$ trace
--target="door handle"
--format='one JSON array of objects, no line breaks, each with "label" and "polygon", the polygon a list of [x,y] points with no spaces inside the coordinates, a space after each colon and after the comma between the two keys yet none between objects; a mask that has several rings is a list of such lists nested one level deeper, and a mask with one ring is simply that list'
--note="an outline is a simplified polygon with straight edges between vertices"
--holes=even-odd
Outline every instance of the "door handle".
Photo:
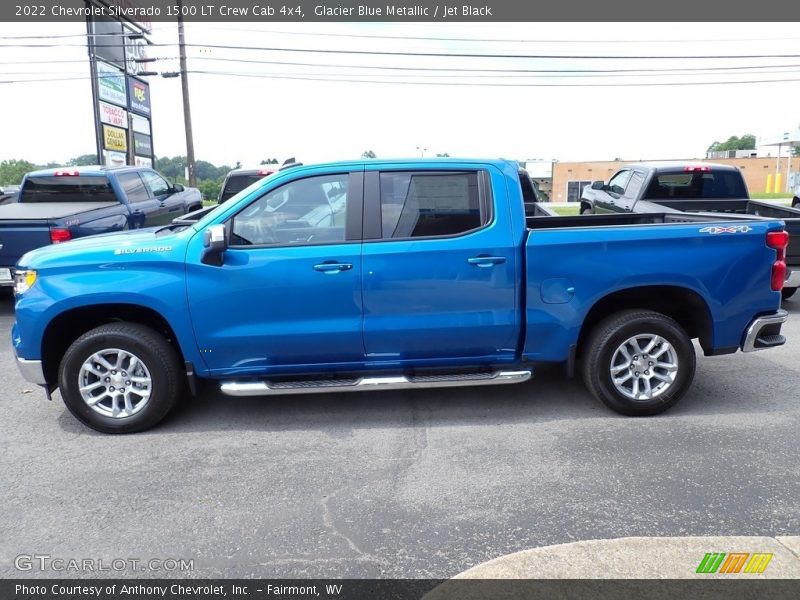
[{"label": "door handle", "polygon": [[499,256],[478,256],[476,257],[472,257],[467,260],[469,264],[484,268],[492,266],[496,264],[501,264],[506,262],[506,258]]},{"label": "door handle", "polygon": [[352,269],[353,265],[349,263],[341,263],[327,262],[325,263],[317,264],[313,267],[315,271],[331,274],[349,270]]}]

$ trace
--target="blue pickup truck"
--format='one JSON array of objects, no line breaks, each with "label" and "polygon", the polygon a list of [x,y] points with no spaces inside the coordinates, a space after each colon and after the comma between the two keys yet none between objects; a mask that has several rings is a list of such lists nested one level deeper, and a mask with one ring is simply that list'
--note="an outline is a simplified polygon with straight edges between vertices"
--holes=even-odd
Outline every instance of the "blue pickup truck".
[{"label": "blue pickup truck", "polygon": [[499,160],[420,160],[347,162],[291,168],[260,180],[191,224],[184,220],[160,229],[95,237],[30,252],[20,259],[16,276],[16,322],[11,333],[18,365],[25,378],[51,392],[58,388],[71,414],[90,427],[108,433],[140,431],[159,423],[181,395],[193,393],[198,378],[216,381],[223,395],[244,396],[503,384],[526,381],[538,363],[562,363],[569,375],[579,370],[590,392],[612,409],[626,415],[653,415],[673,406],[686,392],[695,374],[695,338],[707,356],[752,351],[784,344],[781,327],[788,314],[779,308],[787,237],[781,221],[760,219],[731,222],[694,214],[628,214],[579,217],[525,217],[522,179],[528,176],[515,163]]},{"label": "blue pickup truck", "polygon": [[151,169],[140,167],[111,167],[94,166],[40,170],[29,173],[22,180],[17,201],[0,205],[0,286],[13,286],[13,267],[22,255],[35,248],[63,242],[79,237],[166,224],[176,217],[200,208],[203,202],[199,190],[168,182],[164,177]]}]

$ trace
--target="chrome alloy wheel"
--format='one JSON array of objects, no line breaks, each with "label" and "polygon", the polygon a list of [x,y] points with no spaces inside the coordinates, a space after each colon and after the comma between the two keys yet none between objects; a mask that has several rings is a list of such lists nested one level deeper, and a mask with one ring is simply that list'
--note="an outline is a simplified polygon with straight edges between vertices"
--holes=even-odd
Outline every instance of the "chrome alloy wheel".
[{"label": "chrome alloy wheel", "polygon": [[150,399],[152,388],[152,378],[145,364],[136,356],[129,352],[119,349],[112,348],[99,351],[91,355],[81,366],[79,374],[79,390],[82,398],[92,410],[106,417],[119,418],[130,417],[143,409]]},{"label": "chrome alloy wheel", "polygon": [[610,375],[617,390],[625,396],[634,400],[651,400],[665,393],[675,381],[678,371],[678,354],[670,343],[662,337],[654,334],[641,334],[629,338],[618,347],[613,355],[610,368]]}]

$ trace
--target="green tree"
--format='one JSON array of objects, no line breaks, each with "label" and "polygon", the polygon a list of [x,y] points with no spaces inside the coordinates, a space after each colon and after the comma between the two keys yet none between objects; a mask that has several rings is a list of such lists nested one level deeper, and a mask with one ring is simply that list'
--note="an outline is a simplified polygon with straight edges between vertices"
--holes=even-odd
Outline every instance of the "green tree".
[{"label": "green tree", "polygon": [[91,153],[93,154],[86,154],[82,155],[72,158],[67,161],[66,166],[85,166],[94,165],[98,164],[97,154]]},{"label": "green tree", "polygon": [[438,153],[437,152],[436,157],[450,157],[449,153],[444,152],[446,153]]},{"label": "green tree", "polygon": [[261,161],[259,164],[262,165],[278,164],[280,162],[275,158],[269,158],[271,159],[266,159]]},{"label": "green tree", "polygon": [[373,159],[377,157],[374,151],[372,150],[369,150],[362,152],[361,158],[364,159]]},{"label": "green tree", "polygon": [[176,156],[174,157],[161,157],[156,160],[154,166],[156,170],[157,170],[171,180],[175,180],[184,178],[187,161],[186,156]]},{"label": "green tree", "polygon": [[35,169],[36,165],[25,160],[11,159],[0,162],[0,185],[16,185],[20,184],[23,177],[26,173]]},{"label": "green tree", "polygon": [[756,136],[751,134],[746,134],[740,137],[734,136],[729,137],[727,141],[723,142],[715,141],[708,148],[708,152],[732,150],[740,150],[755,149],[756,145]]},{"label": "green tree", "polygon": [[217,179],[215,180],[203,180],[198,182],[198,188],[205,200],[216,200],[219,196],[221,188],[221,180]]}]

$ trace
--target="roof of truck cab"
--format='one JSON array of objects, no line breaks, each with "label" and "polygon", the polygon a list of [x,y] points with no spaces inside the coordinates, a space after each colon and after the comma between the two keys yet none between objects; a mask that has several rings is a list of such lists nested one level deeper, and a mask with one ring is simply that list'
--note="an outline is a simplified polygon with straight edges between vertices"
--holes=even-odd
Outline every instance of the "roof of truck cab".
[{"label": "roof of truck cab", "polygon": [[737,170],[736,166],[723,164],[700,161],[645,161],[641,162],[625,164],[624,168],[634,168],[638,167],[656,170],[671,170],[676,169],[681,170],[687,167],[707,167],[716,170]]},{"label": "roof of truck cab", "polygon": [[341,161],[336,161],[321,163],[306,163],[301,166],[308,167],[332,167],[370,165],[395,165],[422,166],[429,164],[472,164],[502,166],[517,165],[518,161],[514,160],[493,158],[467,158],[445,157],[415,158],[392,158],[360,159]]},{"label": "roof of truck cab", "polygon": [[76,172],[80,176],[94,176],[105,175],[109,173],[116,173],[134,170],[149,169],[145,167],[130,165],[120,166],[88,165],[90,166],[60,167],[42,169],[29,172],[26,176],[54,176],[58,173],[69,172]]}]

